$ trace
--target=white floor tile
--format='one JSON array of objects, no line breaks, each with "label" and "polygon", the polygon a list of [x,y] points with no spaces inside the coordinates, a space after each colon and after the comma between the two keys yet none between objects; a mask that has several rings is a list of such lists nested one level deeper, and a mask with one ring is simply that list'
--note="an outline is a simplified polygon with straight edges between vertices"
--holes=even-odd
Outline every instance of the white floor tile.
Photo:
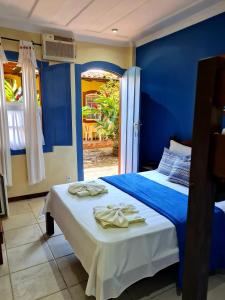
[{"label": "white floor tile", "polygon": [[29,206],[30,206],[32,210],[39,209],[37,208],[42,209],[44,207],[45,199],[45,197],[39,197],[41,198],[36,198],[30,199],[28,200]]},{"label": "white floor tile", "polygon": [[17,247],[13,248],[7,250],[9,263],[10,272],[15,272],[33,266],[46,262],[53,259],[50,249],[48,247],[47,243],[42,243],[39,241],[36,242]]},{"label": "white floor tile", "polygon": [[[57,224],[58,223],[54,222],[54,235],[52,235],[52,237],[55,236],[63,234],[61,230]],[[39,223],[39,225],[43,234],[46,234],[46,222],[43,222]]]},{"label": "white floor tile", "polygon": [[37,221],[34,216],[32,212],[27,212],[29,213],[20,214],[12,216],[7,219],[3,220],[3,225],[4,231],[6,231],[18,228],[27,226],[32,225],[36,223],[37,223]]},{"label": "white floor tile", "polygon": [[38,223],[45,222],[45,214],[43,214],[43,207],[39,208],[32,209],[32,211]]},{"label": "white floor tile", "polygon": [[210,300],[224,300],[225,298],[225,282],[223,281],[219,282],[215,288],[208,291],[208,295],[207,299]]},{"label": "white floor tile", "polygon": [[58,292],[52,295],[42,298],[40,299],[43,300],[72,300],[72,299],[68,291],[69,290],[65,290]]},{"label": "white floor tile", "polygon": [[[217,275],[213,276],[212,275],[209,279],[208,294],[207,300],[224,300],[225,298],[225,282]],[[176,288],[172,288],[172,289],[166,291],[153,298],[149,298],[151,299],[158,300],[181,300],[182,298],[182,296],[177,296],[176,292]]]},{"label": "white floor tile", "polygon": [[47,240],[49,247],[50,247],[53,254],[55,258],[57,258],[65,256],[73,253],[73,251],[71,247],[67,241],[64,237],[63,235],[58,235],[60,236],[53,237]]},{"label": "white floor tile", "polygon": [[0,277],[4,275],[7,275],[9,272],[8,262],[6,252],[6,250],[1,251],[3,252],[3,263],[4,264],[0,265]]},{"label": "white floor tile", "polygon": [[6,247],[9,248],[20,246],[25,244],[37,241],[41,241],[39,240],[43,239],[43,234],[40,229],[37,223],[33,225],[24,227],[8,231],[6,231],[4,236],[5,236]]},{"label": "white floor tile", "polygon": [[56,261],[66,283],[68,287],[74,286],[75,285],[83,281],[87,281],[88,277],[88,276],[80,262],[75,256],[74,254],[66,256],[57,259]]},{"label": "white floor tile", "polygon": [[[176,293],[176,288],[171,288],[173,289],[168,290],[165,292],[156,296],[157,297],[155,297],[151,299],[157,300],[181,300],[182,298],[182,296],[180,296],[178,297]],[[150,299],[152,298],[148,298]]]},{"label": "white floor tile", "polygon": [[9,276],[8,275],[6,276],[0,277],[0,299],[5,300],[11,300],[13,299],[11,287]]},{"label": "white floor tile", "polygon": [[26,213],[31,211],[31,209],[27,201],[28,200],[25,200],[21,201],[9,202],[9,214],[10,216]]},{"label": "white floor tile", "polygon": [[96,300],[96,298],[91,296],[89,297],[85,295],[85,293],[86,285],[84,284],[77,284],[79,285],[75,285],[75,286],[70,288],[70,293],[73,300]]},{"label": "white floor tile", "polygon": [[106,176],[117,175],[118,173],[118,167],[117,165],[115,166],[107,166],[103,167],[87,168],[84,171],[84,179],[87,180],[93,180],[102,176]]},{"label": "white floor tile", "polygon": [[12,274],[11,278],[12,280],[12,284],[14,295],[15,300],[33,300],[50,295],[66,288],[65,284],[59,272],[56,264],[53,261],[48,263],[40,265],[17,272]]},{"label": "white floor tile", "polygon": [[224,300],[225,298],[225,278],[223,278],[219,275],[213,275],[215,276],[211,276],[209,280],[208,291],[208,295],[207,299],[210,300]]}]

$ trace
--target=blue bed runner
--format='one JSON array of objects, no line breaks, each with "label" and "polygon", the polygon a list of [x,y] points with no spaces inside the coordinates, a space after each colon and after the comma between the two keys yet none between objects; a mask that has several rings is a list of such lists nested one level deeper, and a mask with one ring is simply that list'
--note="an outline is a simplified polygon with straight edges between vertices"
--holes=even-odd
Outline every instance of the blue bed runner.
[{"label": "blue bed runner", "polygon": [[[130,174],[125,174],[105,177],[101,177],[101,179],[137,199],[167,218],[175,225],[177,234],[179,253],[179,258],[180,262],[179,267],[178,287],[182,287],[182,282],[184,262],[185,241],[186,225],[188,206],[188,196],[170,188],[155,182],[135,173]],[[225,228],[225,214],[220,208],[216,207],[214,209],[214,215],[211,252],[211,261],[210,266],[211,270],[215,270],[219,268],[225,268],[225,236],[224,232]]]}]

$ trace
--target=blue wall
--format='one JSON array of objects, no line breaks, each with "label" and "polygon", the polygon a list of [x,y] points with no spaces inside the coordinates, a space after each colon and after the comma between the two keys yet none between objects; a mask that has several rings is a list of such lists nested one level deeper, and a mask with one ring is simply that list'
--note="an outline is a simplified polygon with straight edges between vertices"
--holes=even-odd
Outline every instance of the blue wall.
[{"label": "blue wall", "polygon": [[160,159],[164,146],[168,146],[168,143],[171,136],[176,136],[181,139],[190,139],[192,135],[192,126],[194,110],[195,94],[195,89],[197,73],[197,65],[199,60],[212,56],[225,54],[225,13],[217,16],[165,37],[136,48],[137,66],[141,67],[142,71],[141,76],[141,117],[143,125],[141,129],[140,160],[141,164]]}]

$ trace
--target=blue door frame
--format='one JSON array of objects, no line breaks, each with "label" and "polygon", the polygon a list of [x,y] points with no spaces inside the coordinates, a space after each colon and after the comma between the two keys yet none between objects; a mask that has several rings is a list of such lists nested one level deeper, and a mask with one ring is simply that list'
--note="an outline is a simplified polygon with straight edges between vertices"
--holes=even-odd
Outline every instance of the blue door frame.
[{"label": "blue door frame", "polygon": [[115,73],[121,76],[124,74],[125,70],[114,64],[108,62],[102,61],[92,61],[94,62],[90,62],[83,64],[75,64],[75,72],[76,106],[76,130],[77,158],[77,176],[79,181],[84,179],[83,164],[83,150],[82,129],[82,113],[81,109],[82,105],[81,84],[81,73],[91,69],[99,69],[114,73]]}]

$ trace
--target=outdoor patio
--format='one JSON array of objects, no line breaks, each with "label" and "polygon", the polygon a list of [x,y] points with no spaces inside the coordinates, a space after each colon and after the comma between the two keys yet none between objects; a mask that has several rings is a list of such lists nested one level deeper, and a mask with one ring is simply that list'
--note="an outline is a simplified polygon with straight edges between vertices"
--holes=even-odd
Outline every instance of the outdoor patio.
[{"label": "outdoor patio", "polygon": [[118,157],[114,156],[112,153],[112,147],[107,147],[105,148],[85,149],[83,153],[84,155],[84,179],[87,180],[92,180],[98,178],[102,176],[107,176],[114,175],[118,174]]}]

